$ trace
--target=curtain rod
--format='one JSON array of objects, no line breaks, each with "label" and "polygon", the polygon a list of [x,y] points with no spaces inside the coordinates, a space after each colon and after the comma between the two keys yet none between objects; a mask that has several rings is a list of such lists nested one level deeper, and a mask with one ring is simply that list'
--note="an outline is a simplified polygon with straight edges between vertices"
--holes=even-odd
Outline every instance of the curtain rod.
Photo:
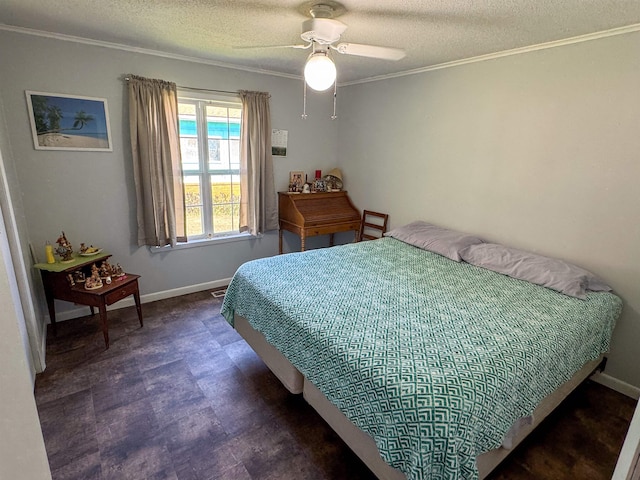
[{"label": "curtain rod", "polygon": [[[224,90],[210,89],[194,87],[185,86],[177,85],[177,88],[186,90],[199,91],[207,92],[222,93],[235,95],[239,95],[237,91],[230,91]],[[126,81],[130,81],[131,78],[129,76],[125,76],[124,79]]]},{"label": "curtain rod", "polygon": [[184,86],[177,85],[177,88],[185,90],[200,91],[206,92],[223,93],[227,94],[238,95],[238,91],[231,91],[212,89],[201,88]]}]

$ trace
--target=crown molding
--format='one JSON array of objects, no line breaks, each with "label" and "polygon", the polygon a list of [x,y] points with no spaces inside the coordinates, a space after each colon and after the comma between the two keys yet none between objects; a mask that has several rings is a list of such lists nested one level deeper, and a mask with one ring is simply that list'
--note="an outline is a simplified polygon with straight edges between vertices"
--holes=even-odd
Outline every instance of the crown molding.
[{"label": "crown molding", "polygon": [[223,62],[185,55],[166,52],[111,42],[97,40],[27,28],[0,24],[0,31],[5,31],[71,42],[125,51],[129,52],[156,56],[171,59],[231,69],[292,79],[300,80],[302,76],[249,67]]},{"label": "crown molding", "polygon": [[579,43],[640,31],[640,24],[634,24],[628,26],[611,29],[604,31],[592,33],[534,45],[463,59],[396,73],[371,77],[365,79],[348,82],[340,83],[339,86],[347,86],[401,77],[412,75],[479,62],[485,61],[547,49]]},{"label": "crown molding", "polygon": [[[554,41],[492,53],[415,69],[357,80],[337,83],[339,87],[354,85],[402,77],[448,68],[454,67],[547,49],[595,40],[640,31],[640,24],[631,25]],[[49,32],[27,28],[0,24],[0,30],[53,39],[143,54],[237,70],[298,80],[302,79],[302,76],[249,67],[184,55],[171,53],[150,49],[62,34]]]}]

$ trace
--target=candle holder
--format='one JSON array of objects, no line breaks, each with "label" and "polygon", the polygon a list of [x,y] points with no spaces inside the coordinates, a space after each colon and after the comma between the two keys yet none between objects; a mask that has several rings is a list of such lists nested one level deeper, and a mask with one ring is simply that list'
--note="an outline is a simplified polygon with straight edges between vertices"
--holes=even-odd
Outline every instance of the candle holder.
[{"label": "candle holder", "polygon": [[45,249],[46,261],[49,264],[53,264],[57,260],[55,260],[53,247],[49,241],[47,241],[45,245]]}]

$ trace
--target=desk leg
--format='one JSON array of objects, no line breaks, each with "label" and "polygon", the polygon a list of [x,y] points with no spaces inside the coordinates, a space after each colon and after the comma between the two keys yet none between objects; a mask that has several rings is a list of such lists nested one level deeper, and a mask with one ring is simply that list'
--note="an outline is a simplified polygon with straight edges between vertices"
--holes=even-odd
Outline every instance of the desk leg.
[{"label": "desk leg", "polygon": [[109,349],[109,344],[108,323],[106,306],[103,302],[98,308],[99,308],[100,317],[101,321],[102,329],[105,342],[106,349]]},{"label": "desk leg", "polygon": [[282,254],[283,252],[283,231],[281,227],[279,230],[279,254]]},{"label": "desk leg", "polygon": [[139,293],[139,292],[136,288],[136,290],[133,295],[134,295],[134,298],[136,306],[138,316],[141,328],[142,326],[143,328],[143,321],[141,305]]},{"label": "desk leg", "polygon": [[306,238],[303,232],[300,237],[301,241],[301,251],[304,252],[305,250],[305,242]]}]

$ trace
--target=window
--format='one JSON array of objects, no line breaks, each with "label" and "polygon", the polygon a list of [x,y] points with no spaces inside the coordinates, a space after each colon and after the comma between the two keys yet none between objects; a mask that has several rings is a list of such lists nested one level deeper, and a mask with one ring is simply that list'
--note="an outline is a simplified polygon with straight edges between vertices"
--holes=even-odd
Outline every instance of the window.
[{"label": "window", "polygon": [[208,98],[178,97],[179,126],[187,222],[187,238],[192,239],[203,239],[230,235],[239,233],[240,183],[240,144],[241,106],[240,101],[221,100]]}]

